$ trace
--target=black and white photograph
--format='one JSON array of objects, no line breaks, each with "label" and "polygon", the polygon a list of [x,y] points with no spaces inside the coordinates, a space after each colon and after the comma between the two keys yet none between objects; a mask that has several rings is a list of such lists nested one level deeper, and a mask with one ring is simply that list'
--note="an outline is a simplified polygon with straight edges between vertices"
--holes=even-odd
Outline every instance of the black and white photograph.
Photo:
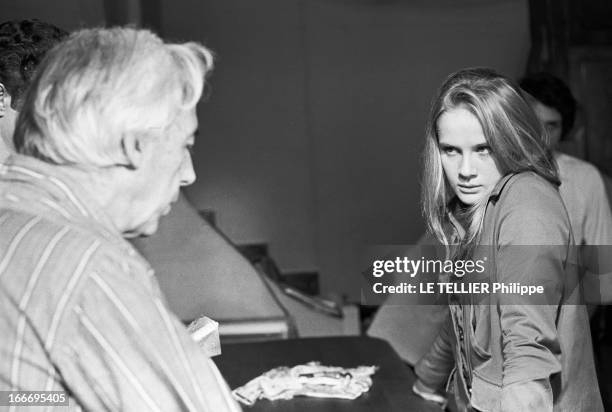
[{"label": "black and white photograph", "polygon": [[612,412],[612,2],[597,0],[0,0],[0,411],[250,412]]}]

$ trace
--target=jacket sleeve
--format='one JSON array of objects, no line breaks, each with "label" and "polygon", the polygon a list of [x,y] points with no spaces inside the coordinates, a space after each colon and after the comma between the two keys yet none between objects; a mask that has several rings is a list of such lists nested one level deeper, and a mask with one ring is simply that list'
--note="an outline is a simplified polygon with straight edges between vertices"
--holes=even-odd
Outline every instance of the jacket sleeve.
[{"label": "jacket sleeve", "polygon": [[444,387],[455,364],[453,352],[452,322],[449,313],[438,335],[430,349],[422,359],[415,365],[415,373],[422,382],[429,387],[438,390],[444,390]]},{"label": "jacket sleeve", "polygon": [[503,363],[502,393],[510,396],[502,396],[506,403],[514,396],[526,405],[539,405],[538,408],[525,408],[512,409],[511,405],[502,404],[503,410],[552,410],[552,396],[545,396],[551,376],[561,371],[561,350],[556,325],[558,311],[564,297],[576,287],[576,283],[572,283],[567,271],[573,269],[567,263],[572,245],[571,229],[568,218],[558,193],[549,184],[537,181],[538,186],[531,187],[517,183],[512,188],[500,213],[496,259],[497,281],[508,285],[543,286],[544,294],[526,295],[503,293],[498,294],[498,308],[502,337]]}]

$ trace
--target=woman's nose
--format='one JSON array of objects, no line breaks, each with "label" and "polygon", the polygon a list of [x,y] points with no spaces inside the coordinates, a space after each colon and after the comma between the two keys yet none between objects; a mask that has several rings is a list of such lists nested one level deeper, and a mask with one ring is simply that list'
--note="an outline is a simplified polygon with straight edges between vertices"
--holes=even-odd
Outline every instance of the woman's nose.
[{"label": "woman's nose", "polygon": [[475,176],[476,172],[474,168],[474,164],[472,159],[470,155],[464,155],[462,158],[459,169],[459,175],[464,179],[469,179]]}]

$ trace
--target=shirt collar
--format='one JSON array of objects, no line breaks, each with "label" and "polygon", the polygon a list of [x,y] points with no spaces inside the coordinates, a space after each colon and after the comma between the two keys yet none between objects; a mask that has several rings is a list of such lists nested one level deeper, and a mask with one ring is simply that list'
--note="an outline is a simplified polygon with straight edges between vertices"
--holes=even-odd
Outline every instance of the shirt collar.
[{"label": "shirt collar", "polygon": [[93,198],[89,191],[65,173],[62,166],[50,164],[32,157],[17,154],[13,154],[0,165],[0,175],[4,181],[11,181],[17,184],[27,185],[41,196],[36,201],[46,198],[54,201],[69,215],[65,218],[90,230],[94,230],[107,239],[115,243],[128,244],[110,218]]},{"label": "shirt collar", "polygon": [[509,173],[500,179],[493,189],[489,195],[489,200],[493,197],[498,197],[505,186],[508,182],[516,173]]},{"label": "shirt collar", "polygon": [[[502,191],[511,178],[518,173],[509,173],[500,179],[494,187],[490,194],[488,196],[488,200],[499,197]],[[464,237],[466,233],[466,230],[453,213],[449,211],[448,215],[450,223],[454,226],[458,236],[460,239]]]}]

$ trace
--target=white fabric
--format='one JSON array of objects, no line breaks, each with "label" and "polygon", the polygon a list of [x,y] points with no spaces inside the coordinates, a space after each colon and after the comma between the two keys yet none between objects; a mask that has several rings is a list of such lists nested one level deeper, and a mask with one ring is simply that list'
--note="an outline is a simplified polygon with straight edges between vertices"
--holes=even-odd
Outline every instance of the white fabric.
[{"label": "white fabric", "polygon": [[320,365],[318,362],[311,362],[306,364],[293,367],[281,367],[275,368],[252,380],[232,392],[237,400],[247,405],[253,405],[257,399],[265,398],[271,400],[290,399],[296,396],[304,396],[326,398],[355,399],[369,390],[372,384],[371,376],[376,372],[377,366],[361,366],[354,368],[345,368]]}]

